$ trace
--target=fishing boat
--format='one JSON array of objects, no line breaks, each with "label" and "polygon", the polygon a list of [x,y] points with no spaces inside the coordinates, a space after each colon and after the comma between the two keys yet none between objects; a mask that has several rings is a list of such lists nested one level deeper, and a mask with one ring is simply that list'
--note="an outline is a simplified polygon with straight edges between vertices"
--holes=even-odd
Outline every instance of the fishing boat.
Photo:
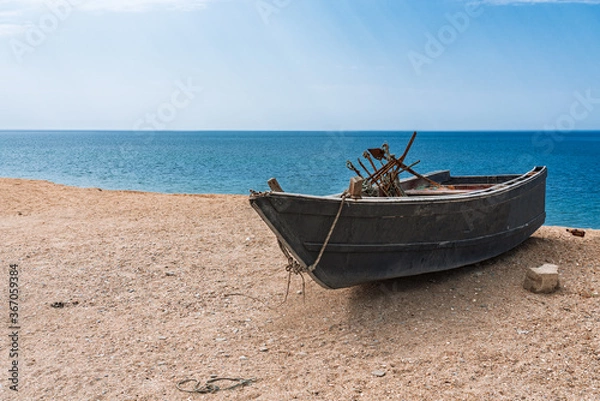
[{"label": "fishing boat", "polygon": [[[421,175],[404,163],[404,159],[415,137],[415,133],[401,158],[396,158],[387,148],[369,149],[370,170],[361,162],[363,172],[348,164],[358,175],[352,179],[348,192],[329,196],[316,196],[284,192],[276,181],[271,181],[271,192],[253,192],[250,197],[250,204],[274,233],[282,250],[289,260],[288,268],[298,272],[305,272],[321,286],[332,289],[348,287],[370,282],[447,270],[479,262],[499,255],[519,245],[533,234],[545,222],[545,195],[547,168],[540,166],[521,174],[473,176],[452,176],[449,171],[439,171]],[[400,180],[399,172],[410,172],[412,177]]]}]

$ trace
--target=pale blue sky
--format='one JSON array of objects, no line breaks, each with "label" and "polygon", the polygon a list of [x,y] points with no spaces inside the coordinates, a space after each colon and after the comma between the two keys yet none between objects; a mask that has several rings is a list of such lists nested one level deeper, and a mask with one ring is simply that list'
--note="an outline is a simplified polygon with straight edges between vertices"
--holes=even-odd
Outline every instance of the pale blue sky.
[{"label": "pale blue sky", "polygon": [[274,130],[479,130],[600,129],[600,1],[498,0],[119,0],[0,0],[0,129],[124,129],[209,130],[213,129]]}]

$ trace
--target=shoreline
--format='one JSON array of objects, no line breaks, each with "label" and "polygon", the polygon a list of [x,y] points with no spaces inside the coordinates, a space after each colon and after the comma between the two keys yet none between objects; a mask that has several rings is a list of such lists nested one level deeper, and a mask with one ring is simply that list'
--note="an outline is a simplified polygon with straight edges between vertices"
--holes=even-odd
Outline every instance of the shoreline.
[{"label": "shoreline", "polygon": [[[0,289],[6,306],[11,265],[18,265],[19,293],[19,396],[24,399],[185,400],[202,396],[178,391],[176,383],[191,377],[203,383],[212,376],[254,378],[258,381],[222,394],[237,399],[384,399],[388,398],[423,399],[439,397],[446,399],[595,399],[600,393],[600,335],[597,331],[600,313],[600,230],[586,229],[585,238],[575,237],[559,226],[543,226],[524,244],[494,259],[455,270],[337,290],[324,290],[306,276],[306,293],[301,293],[302,279],[293,275],[287,302],[282,304],[286,291],[285,261],[271,232],[249,205],[245,195],[171,194],[72,187],[47,181],[0,178],[0,275]],[[550,295],[534,295],[521,288],[526,269],[550,262],[559,265],[560,290]],[[8,308],[3,305],[1,335],[11,335]],[[0,399],[11,399],[10,382],[4,377],[0,383]],[[0,355],[0,368],[9,370],[12,359],[7,352]]]},{"label": "shoreline", "polygon": [[[57,183],[50,180],[23,178],[0,177],[0,181],[4,180],[7,181],[15,181],[16,185],[20,185],[18,181],[34,183],[37,182],[61,187],[84,190],[93,190],[110,192],[155,195],[182,196],[190,196],[207,197],[211,198],[218,197],[247,198],[250,196],[246,194],[231,194],[209,193],[174,193],[121,189],[108,189],[97,187],[86,187]],[[544,223],[543,227],[551,227],[575,229],[592,230],[599,231],[600,227],[578,226],[554,225],[556,224],[549,225]]]}]

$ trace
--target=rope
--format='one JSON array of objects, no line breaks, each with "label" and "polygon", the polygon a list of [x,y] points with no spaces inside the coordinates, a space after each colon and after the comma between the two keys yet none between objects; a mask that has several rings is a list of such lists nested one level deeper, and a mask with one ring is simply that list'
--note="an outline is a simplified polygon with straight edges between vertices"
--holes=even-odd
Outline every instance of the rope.
[{"label": "rope", "polygon": [[305,280],[303,274],[305,268],[300,265],[289,252],[285,245],[278,239],[278,244],[282,252],[287,259],[288,263],[285,268],[288,273],[287,285],[284,299],[280,305],[283,305],[287,300],[289,294],[289,290],[291,281],[291,277],[292,273],[300,276],[302,280],[302,291],[304,302],[305,300]]},{"label": "rope", "polygon": [[285,296],[281,305],[287,301],[291,280],[292,273],[300,276],[302,280],[302,292],[304,301],[305,301],[306,287],[305,281],[303,273],[307,271],[314,271],[321,259],[341,215],[345,201],[349,194],[346,190],[342,195],[340,206],[331,227],[315,262],[307,268],[300,265],[290,253],[286,246],[278,239],[278,244],[282,252],[287,259],[288,263],[285,268],[288,273],[287,286]]},{"label": "rope", "polygon": [[[196,379],[191,378],[180,381],[177,385],[177,389],[184,392],[191,393],[198,393],[202,394],[215,393],[222,390],[229,390],[248,385],[256,381],[255,378],[246,379],[240,378],[215,378],[205,381],[207,382],[203,385]],[[236,383],[228,387],[221,388],[218,385],[212,384],[219,381],[231,381]],[[189,383],[195,383],[192,388],[183,388],[182,386]]]},{"label": "rope", "polygon": [[289,252],[285,245],[278,239],[278,244],[282,252],[287,259],[288,260],[288,264],[285,268],[288,272],[296,274],[300,274],[305,270],[294,258]]},{"label": "rope", "polygon": [[345,203],[345,201],[349,194],[345,191],[341,197],[341,202],[336,216],[327,236],[323,245],[315,262],[311,266],[307,267],[310,272],[314,271],[320,261],[323,254],[328,244],[334,230],[341,215],[342,210]]}]

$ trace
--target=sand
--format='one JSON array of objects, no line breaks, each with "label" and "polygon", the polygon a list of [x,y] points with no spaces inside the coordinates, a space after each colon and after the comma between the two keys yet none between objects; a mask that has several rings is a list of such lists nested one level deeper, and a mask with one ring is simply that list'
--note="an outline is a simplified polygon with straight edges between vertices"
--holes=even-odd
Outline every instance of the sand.
[{"label": "sand", "polygon": [[[174,195],[75,188],[40,181],[0,179],[0,333],[2,337],[0,400],[193,400],[224,399],[247,400],[600,400],[600,231],[588,230],[584,238],[572,236],[562,227],[543,227],[518,248],[492,260],[453,271],[338,290],[325,290],[307,278],[306,292],[301,295],[301,278],[293,276],[288,301],[283,304],[287,280],[285,261],[272,234],[242,196],[206,195]],[[9,389],[9,334],[8,288],[10,263],[19,265],[18,393]],[[558,264],[561,286],[557,293],[535,295],[521,288],[526,269],[546,263]],[[192,377],[204,382],[212,376],[256,378],[247,386],[212,394],[189,394],[177,390],[177,382]]]}]

